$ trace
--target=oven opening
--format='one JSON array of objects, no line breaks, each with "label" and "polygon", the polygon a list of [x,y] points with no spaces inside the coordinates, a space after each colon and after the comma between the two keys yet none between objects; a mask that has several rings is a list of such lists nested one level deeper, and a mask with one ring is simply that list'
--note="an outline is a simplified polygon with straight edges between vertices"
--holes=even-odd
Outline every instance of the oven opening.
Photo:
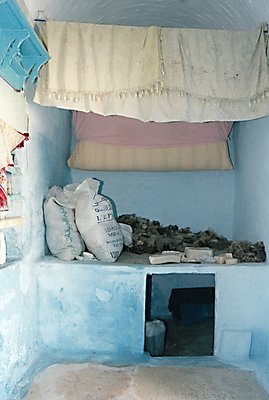
[{"label": "oven opening", "polygon": [[146,292],[145,351],[152,356],[212,356],[214,353],[214,333],[215,311],[215,278],[214,274],[192,274],[157,274],[147,275]]}]

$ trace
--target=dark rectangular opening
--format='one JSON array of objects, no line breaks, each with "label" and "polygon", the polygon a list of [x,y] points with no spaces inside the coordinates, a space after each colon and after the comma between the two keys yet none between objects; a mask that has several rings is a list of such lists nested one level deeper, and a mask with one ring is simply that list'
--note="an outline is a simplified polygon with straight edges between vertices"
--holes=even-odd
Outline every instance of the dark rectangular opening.
[{"label": "dark rectangular opening", "polygon": [[215,278],[214,274],[192,274],[153,274],[147,276],[146,293],[146,308],[145,351],[149,352],[152,356],[208,356],[213,355],[214,349],[215,294]]}]

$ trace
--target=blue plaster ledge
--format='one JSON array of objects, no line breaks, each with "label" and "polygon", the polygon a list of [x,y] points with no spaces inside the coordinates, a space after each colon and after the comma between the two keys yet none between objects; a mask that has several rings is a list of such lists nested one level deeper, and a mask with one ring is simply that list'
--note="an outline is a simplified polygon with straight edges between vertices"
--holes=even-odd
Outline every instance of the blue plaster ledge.
[{"label": "blue plaster ledge", "polygon": [[146,278],[148,274],[215,274],[215,335],[214,354],[217,358],[222,359],[221,346],[221,338],[223,330],[249,330],[252,334],[250,355],[254,357],[261,357],[268,356],[269,327],[267,321],[269,313],[269,293],[267,289],[267,283],[269,279],[269,263],[239,264],[232,266],[209,264],[178,264],[154,265],[133,263],[134,257],[128,262],[129,255],[126,260],[122,260],[115,263],[104,263],[97,261],[75,261],[66,263],[59,261],[53,257],[46,257],[40,261],[38,270],[36,270],[39,288],[40,318],[41,323],[40,330],[41,336],[47,348],[66,356],[73,355],[77,352],[92,354],[121,354],[127,356],[144,354],[144,334],[146,291]]},{"label": "blue plaster ledge", "polygon": [[[268,345],[269,341],[269,293],[268,289],[269,273],[269,263],[249,264],[240,264],[233,266],[227,266],[212,264],[186,264],[148,265],[147,258],[139,257],[141,264],[137,263],[138,259],[132,255],[115,263],[104,263],[97,261],[86,262],[82,261],[64,262],[50,256],[28,264],[26,261],[6,263],[1,270],[0,303],[1,309],[0,332],[0,347],[1,363],[4,367],[0,373],[0,400],[20,400],[35,373],[54,363],[85,362],[105,363],[114,365],[136,363],[155,365],[168,365],[172,363],[187,365],[191,362],[205,364],[224,363],[221,343],[223,330],[251,330],[252,336],[249,360],[238,360],[238,365],[254,370],[258,359],[260,363],[258,375],[263,382],[267,375],[263,366],[269,363]],[[214,356],[197,358],[174,357],[152,358],[144,351],[146,284],[147,275],[188,274],[213,274],[215,278],[215,333]]]}]

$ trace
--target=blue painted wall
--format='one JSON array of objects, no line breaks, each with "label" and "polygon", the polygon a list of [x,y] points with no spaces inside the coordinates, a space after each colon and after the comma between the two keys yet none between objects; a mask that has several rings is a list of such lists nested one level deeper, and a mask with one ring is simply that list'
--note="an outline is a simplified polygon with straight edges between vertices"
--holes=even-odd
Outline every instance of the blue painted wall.
[{"label": "blue painted wall", "polygon": [[[252,337],[250,349],[250,355],[254,358],[269,359],[269,323],[268,319],[269,307],[269,292],[266,287],[269,280],[269,271],[268,266],[260,267],[251,266],[246,269],[238,267],[233,269],[226,268],[225,273],[221,274],[216,274],[216,310],[217,310],[215,323],[217,328],[215,331],[215,354],[222,359],[222,342],[221,338],[223,330],[242,331],[248,331],[252,332]],[[230,345],[230,353],[232,357],[233,342]],[[239,341],[238,346],[240,346],[240,334]]]},{"label": "blue painted wall", "polygon": [[20,262],[18,262],[6,268],[0,270],[1,277],[0,294],[0,362],[1,366],[0,371],[0,396],[1,400],[21,400],[21,390],[28,384],[31,379],[36,366],[39,361],[40,356],[41,344],[39,338],[37,319],[37,288],[36,283],[31,266],[28,266]]},{"label": "blue painted wall", "polygon": [[233,189],[234,171],[171,172],[147,172],[92,172],[72,169],[71,173],[73,181],[81,181],[88,177],[94,177],[104,182],[102,193],[115,201],[118,214],[133,213],[137,215],[151,219],[159,220],[163,225],[176,224],[181,227],[190,226],[193,232],[210,228],[221,234],[231,238],[232,234],[233,218]]},{"label": "blue painted wall", "polygon": [[[215,355],[221,359],[227,357],[227,351],[223,350],[222,334],[226,330],[238,333],[239,341],[241,332],[250,331],[252,335],[249,351],[252,358],[267,360],[269,356],[269,323],[267,318],[269,311],[269,294],[267,287],[269,276],[268,266],[237,266],[231,267],[210,265],[186,266],[140,266],[109,265],[103,266],[100,262],[90,264],[74,263],[67,265],[63,262],[44,260],[37,271],[37,278],[39,290],[39,301],[40,335],[45,353],[50,362],[69,361],[73,360],[82,361],[94,359],[103,361],[105,357],[111,361],[115,360],[143,356],[144,342],[145,294],[145,283],[147,274],[160,274],[160,279],[168,273],[181,274],[189,284],[198,278],[201,282],[205,273],[205,279],[209,282],[209,274],[214,276],[216,283]],[[102,280],[100,280],[100,269],[102,269]],[[230,343],[230,349],[233,349],[234,343]]]},{"label": "blue painted wall", "polygon": [[269,117],[251,121],[242,122],[236,126],[236,131],[234,136],[235,144],[235,197],[234,220],[234,237],[239,240],[246,239],[253,241],[264,241],[267,249],[269,249],[269,202],[268,204],[269,190]]},{"label": "blue painted wall", "polygon": [[25,256],[31,259],[43,256],[45,247],[43,215],[42,208],[43,202],[47,194],[49,188],[54,185],[62,186],[70,182],[70,171],[66,163],[69,153],[71,138],[71,112],[50,107],[42,107],[32,102],[34,86],[27,85],[26,94],[28,102],[29,128],[30,140],[25,143],[25,147],[16,151],[16,161],[22,172],[22,176],[14,176],[14,182],[13,186],[14,194],[9,199],[10,216],[23,216],[26,222],[24,225],[11,229],[5,230],[8,258],[11,259],[20,259]]},{"label": "blue painted wall", "polygon": [[25,148],[17,151],[17,160],[22,172],[22,177],[18,178],[13,190],[17,193],[10,200],[11,213],[24,216],[25,222],[21,227],[5,230],[8,250],[8,258],[23,258],[23,260],[14,265],[7,265],[0,269],[1,278],[0,293],[0,390],[0,400],[14,400],[21,399],[20,391],[27,383],[36,369],[45,365],[45,360],[39,355],[43,350],[43,345],[40,341],[39,328],[37,285],[34,272],[38,267],[38,261],[45,251],[44,228],[42,206],[49,187],[53,185],[63,185],[70,182],[70,174],[65,162],[68,156],[71,136],[70,112],[39,106],[31,102],[33,87],[27,87],[28,108],[30,121],[30,140],[26,144]]},{"label": "blue painted wall", "polygon": [[39,290],[39,304],[40,334],[47,356],[52,362],[72,360],[90,360],[94,358],[101,359],[107,355],[117,358],[139,355],[143,354],[144,330],[144,319],[145,277],[140,268],[129,271],[111,266],[74,264],[67,266],[63,263],[54,263],[50,264],[44,261],[40,267],[37,275]]},{"label": "blue painted wall", "polygon": [[62,186],[70,181],[70,172],[66,162],[69,152],[71,137],[71,116],[69,111],[59,109],[50,107],[42,107],[32,102],[33,92],[33,86],[27,86],[27,93],[30,139],[27,143],[23,151],[17,152],[18,158],[18,163],[22,170],[23,178],[21,188],[21,193],[24,198],[25,218],[27,222],[24,226],[24,230],[23,235],[25,239],[23,246],[24,250],[23,255],[31,260],[44,255],[45,244],[44,235],[43,208],[43,203],[49,188],[54,185]]}]

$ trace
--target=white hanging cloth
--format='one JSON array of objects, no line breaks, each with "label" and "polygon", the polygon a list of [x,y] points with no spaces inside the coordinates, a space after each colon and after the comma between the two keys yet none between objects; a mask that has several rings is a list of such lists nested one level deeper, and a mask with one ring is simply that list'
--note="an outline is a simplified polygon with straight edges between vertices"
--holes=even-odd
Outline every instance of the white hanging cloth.
[{"label": "white hanging cloth", "polygon": [[[163,43],[162,49],[163,55],[164,86],[170,99],[169,103],[175,113],[179,112],[188,121],[198,121],[202,122],[212,120],[218,121],[239,120],[246,120],[264,116],[269,114],[269,78],[265,43],[263,30],[255,31],[200,30],[194,29],[162,29]],[[179,99],[175,100],[178,94]]]},{"label": "white hanging cloth", "polygon": [[186,121],[190,122],[247,120],[269,115],[269,80],[265,41],[263,31],[236,31],[181,29],[170,28],[113,26],[49,21],[44,26],[44,36],[51,59],[46,66],[42,68],[34,100],[39,104],[83,111],[91,111],[104,115],[122,115],[146,121],[166,122],[171,121]]},{"label": "white hanging cloth", "polygon": [[20,132],[24,133],[28,132],[28,118],[26,110],[26,103],[25,98],[23,92],[17,92],[10,86],[0,77],[0,119],[6,122],[7,124]]},{"label": "white hanging cloth", "polygon": [[28,133],[28,118],[26,110],[26,101],[23,92],[17,92],[0,77],[0,169],[5,167],[13,162],[12,156],[11,152],[26,138],[20,133]]},{"label": "white hanging cloth", "polygon": [[89,111],[92,104],[101,103],[105,100],[111,100],[115,97],[121,100],[127,96],[133,96],[142,95],[142,90],[155,91],[159,84],[159,68],[158,31],[156,27],[145,28],[107,25],[100,25],[49,21],[43,25],[42,31],[48,48],[51,59],[46,67],[42,70],[37,89],[35,101],[40,97],[40,104],[55,102],[55,105],[63,104],[63,108],[70,108],[64,104],[73,104],[73,109],[81,108],[85,111]]},{"label": "white hanging cloth", "polygon": [[2,120],[0,118],[0,169],[8,166],[8,165],[13,163],[12,155],[11,153],[19,144],[25,140],[25,136],[24,136],[11,127]]}]

